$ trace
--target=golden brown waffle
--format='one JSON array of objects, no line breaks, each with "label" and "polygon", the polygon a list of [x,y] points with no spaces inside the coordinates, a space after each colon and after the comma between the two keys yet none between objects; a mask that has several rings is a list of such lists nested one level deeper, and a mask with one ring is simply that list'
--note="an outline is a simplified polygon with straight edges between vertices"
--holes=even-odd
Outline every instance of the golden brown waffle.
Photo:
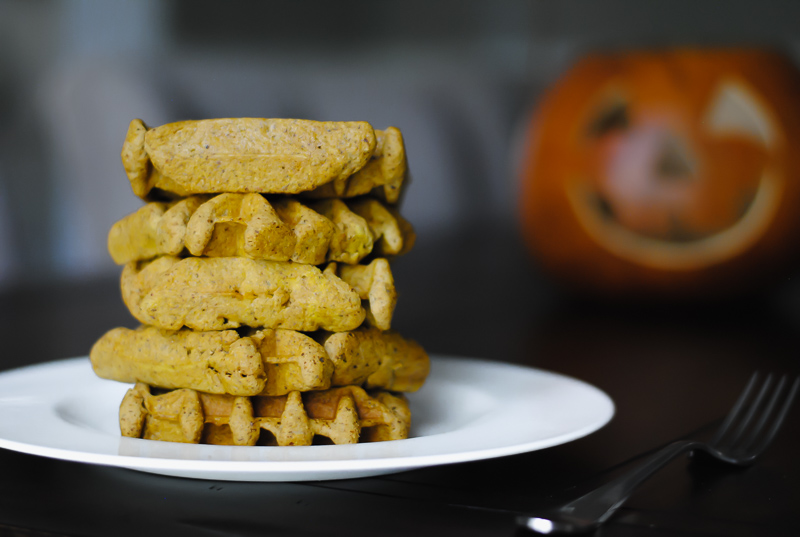
[{"label": "golden brown waffle", "polygon": [[256,444],[287,446],[311,445],[316,438],[323,437],[336,444],[407,439],[411,416],[405,398],[385,391],[366,392],[361,387],[349,386],[302,394],[296,391],[282,396],[266,396],[244,397],[225,395],[213,395],[186,389],[175,390],[161,395],[152,395],[147,384],[139,383],[128,390],[120,406],[120,430],[124,436],[174,442],[251,446]]},{"label": "golden brown waffle", "polygon": [[129,383],[140,381],[161,388],[189,388],[209,393],[245,396],[258,395],[283,395],[292,391],[306,391],[326,389],[332,386],[356,385],[406,392],[416,391],[424,382],[429,372],[429,358],[421,346],[394,333],[363,327],[351,332],[313,334],[314,338],[302,333],[289,330],[252,330],[242,337],[234,330],[199,332],[186,329],[174,332],[143,326],[135,330],[116,328],[103,335],[92,348],[90,358],[95,373],[102,378]]},{"label": "golden brown waffle", "polygon": [[124,268],[121,280],[123,300],[134,317],[142,323],[169,330],[177,330],[184,326],[199,331],[230,329],[241,326],[277,328],[305,331],[321,329],[337,332],[356,329],[365,318],[374,326],[383,330],[389,329],[396,301],[396,292],[388,261],[380,258],[367,265],[330,265],[323,271],[312,265],[231,257],[210,258],[162,256],[151,262],[131,262]]},{"label": "golden brown waffle", "polygon": [[352,287],[362,300],[365,307],[367,323],[381,330],[389,330],[391,326],[391,321],[397,301],[397,294],[389,262],[383,258],[379,258],[366,265],[354,265],[330,263],[324,270],[325,274],[336,275]]},{"label": "golden brown waffle", "polygon": [[334,365],[334,369],[331,381],[332,386],[352,385],[363,385],[367,388],[380,388],[398,392],[415,392],[423,385],[430,371],[429,357],[423,348],[415,342],[404,338],[395,332],[363,327],[353,331],[333,333],[318,333],[313,336],[323,345],[327,355]]},{"label": "golden brown waffle", "polygon": [[269,201],[259,193],[239,194],[228,193],[214,196],[194,196],[171,202],[152,202],[114,224],[108,236],[109,253],[117,264],[151,259],[161,255],[179,255],[186,251],[192,255],[218,257],[235,256],[318,265],[328,261],[357,263],[371,252],[381,256],[401,255],[411,249],[415,239],[413,228],[397,212],[374,199],[343,201],[336,199],[302,203],[292,198],[280,198]]},{"label": "golden brown waffle", "polygon": [[360,170],[348,178],[333,181],[301,194],[304,196],[316,198],[349,198],[370,193],[384,199],[387,203],[394,204],[398,201],[407,172],[407,164],[404,144],[401,132],[392,126],[383,131],[376,130],[376,147],[371,160]]},{"label": "golden brown waffle", "polygon": [[[298,193],[338,179],[342,180],[364,167],[375,151],[376,141],[372,127],[367,122],[323,122],[289,119],[228,118],[196,121],[183,121],[149,129],[139,120],[131,121],[122,152],[123,164],[136,194],[146,198],[154,188],[181,196],[208,193],[233,192]],[[153,165],[148,165],[143,156]]]},{"label": "golden brown waffle", "polygon": [[135,194],[151,202],[160,198],[201,194],[231,192],[243,193],[250,192],[295,194],[331,184],[319,197],[352,197],[381,187],[384,199],[391,203],[396,202],[407,169],[401,134],[394,128],[376,132],[367,122],[324,122],[290,119],[235,118],[180,122],[149,129],[138,119],[131,122],[121,153],[122,161]]},{"label": "golden brown waffle", "polygon": [[416,241],[416,235],[410,223],[401,216],[395,208],[387,207],[376,200],[369,198],[361,198],[347,202],[348,208],[365,219],[375,238],[375,244],[372,251],[382,256],[402,255],[410,251]]}]

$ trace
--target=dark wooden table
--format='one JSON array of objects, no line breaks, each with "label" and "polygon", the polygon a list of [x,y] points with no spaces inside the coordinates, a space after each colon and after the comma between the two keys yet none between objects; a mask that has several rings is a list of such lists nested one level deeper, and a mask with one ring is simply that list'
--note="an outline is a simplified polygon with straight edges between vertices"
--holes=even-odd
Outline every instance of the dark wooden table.
[{"label": "dark wooden table", "polygon": [[[421,238],[417,248],[394,267],[401,296],[394,325],[400,332],[421,342],[432,353],[472,356],[539,367],[578,377],[606,391],[616,402],[617,414],[609,425],[593,435],[558,447],[500,459],[438,467],[368,479],[299,483],[243,483],[183,479],[47,459],[0,449],[0,536],[66,535],[83,536],[168,535],[172,536],[353,535],[515,535],[514,514],[603,481],[637,460],[643,453],[695,431],[705,435],[726,411],[754,369],[798,374],[800,290],[791,280],[779,284],[776,291],[753,300],[712,304],[626,305],[570,300],[553,290],[528,259],[514,231],[501,228],[437,239]],[[756,466],[742,470],[686,459],[674,462],[639,490],[598,535],[704,536],[800,535],[800,419],[796,408],[773,446]],[[122,305],[116,279],[15,288],[0,296],[0,332],[4,346],[0,370],[88,353],[91,343],[113,326],[136,324]]]}]

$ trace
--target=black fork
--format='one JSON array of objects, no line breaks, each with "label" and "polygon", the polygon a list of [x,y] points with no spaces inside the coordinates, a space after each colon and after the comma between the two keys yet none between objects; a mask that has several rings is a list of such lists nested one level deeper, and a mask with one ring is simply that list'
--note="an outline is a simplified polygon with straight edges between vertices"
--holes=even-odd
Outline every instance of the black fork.
[{"label": "black fork", "polygon": [[800,376],[790,383],[785,375],[776,383],[773,375],[767,375],[762,381],[760,373],[755,373],[710,442],[706,443],[692,440],[683,440],[672,443],[655,453],[631,471],[581,497],[564,504],[530,516],[519,516],[518,523],[523,527],[538,533],[575,533],[589,531],[596,528],[610,518],[640,484],[679,455],[694,451],[702,451],[723,462],[739,466],[745,466],[753,463],[771,443],[783,423],[800,387]]}]

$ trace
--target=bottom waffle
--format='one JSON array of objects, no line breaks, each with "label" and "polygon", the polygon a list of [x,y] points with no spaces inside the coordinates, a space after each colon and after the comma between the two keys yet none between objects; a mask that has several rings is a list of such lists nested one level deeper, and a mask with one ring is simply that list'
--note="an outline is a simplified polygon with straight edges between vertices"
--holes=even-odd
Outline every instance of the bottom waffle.
[{"label": "bottom waffle", "polygon": [[175,442],[227,445],[270,445],[287,446],[320,443],[347,444],[403,439],[407,437],[410,424],[410,413],[407,402],[403,396],[380,390],[368,392],[357,386],[345,386],[327,390],[303,393],[296,391],[280,396],[240,396],[209,394],[188,389],[180,389],[154,395],[147,384],[139,383],[127,391],[120,407],[120,428],[123,436]]}]

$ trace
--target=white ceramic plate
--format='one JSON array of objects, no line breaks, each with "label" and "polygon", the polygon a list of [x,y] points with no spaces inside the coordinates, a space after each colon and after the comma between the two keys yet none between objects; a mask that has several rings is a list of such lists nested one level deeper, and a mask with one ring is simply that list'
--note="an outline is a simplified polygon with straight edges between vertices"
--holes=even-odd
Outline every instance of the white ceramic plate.
[{"label": "white ceramic plate", "polygon": [[351,478],[385,474],[428,466],[486,459],[532,451],[568,442],[596,431],[612,418],[615,405],[605,393],[581,381],[545,371],[490,361],[447,357],[433,357],[431,375],[422,390],[409,396],[413,419],[410,439],[367,444],[293,447],[254,447],[191,445],[120,437],[118,426],[118,407],[128,385],[100,379],[93,374],[87,357],[53,362],[0,373],[0,448],[53,458],[119,467],[180,477],[245,481],[295,481]]}]

